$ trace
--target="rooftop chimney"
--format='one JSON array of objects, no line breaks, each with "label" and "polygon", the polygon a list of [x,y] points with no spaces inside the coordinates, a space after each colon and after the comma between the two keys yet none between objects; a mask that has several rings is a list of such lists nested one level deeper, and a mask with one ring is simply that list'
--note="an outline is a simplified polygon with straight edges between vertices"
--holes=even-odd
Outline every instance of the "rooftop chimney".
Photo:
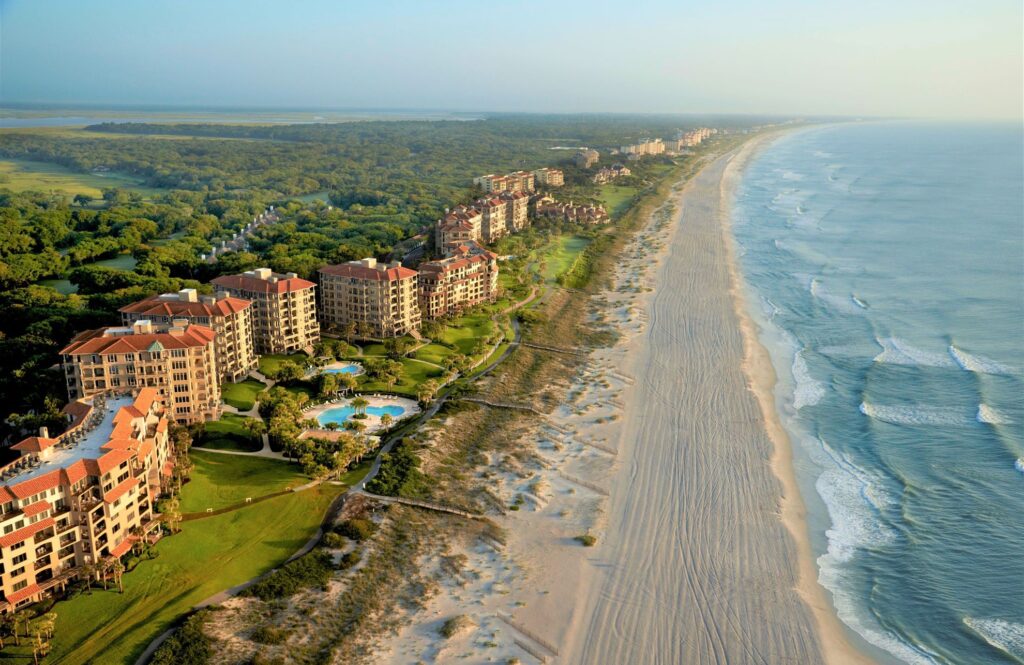
[{"label": "rooftop chimney", "polygon": [[187,289],[182,289],[178,291],[179,300],[183,302],[198,302],[198,293],[196,289],[189,288]]}]

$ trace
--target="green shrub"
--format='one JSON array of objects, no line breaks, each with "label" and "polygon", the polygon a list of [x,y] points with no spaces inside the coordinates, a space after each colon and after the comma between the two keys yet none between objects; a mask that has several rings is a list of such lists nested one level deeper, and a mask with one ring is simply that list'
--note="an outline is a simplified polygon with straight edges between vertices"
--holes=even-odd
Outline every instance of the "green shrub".
[{"label": "green shrub", "polygon": [[591,547],[596,544],[596,537],[590,534],[583,534],[585,535],[576,536],[574,539],[586,547]]},{"label": "green shrub", "polygon": [[338,566],[342,570],[346,570],[355,566],[361,559],[361,554],[357,551],[353,550],[342,556]]},{"label": "green shrub", "polygon": [[345,521],[335,527],[335,532],[345,537],[358,542],[364,541],[370,538],[375,532],[377,527],[372,521],[362,518],[354,518]]},{"label": "green shrub", "polygon": [[322,545],[329,548],[336,549],[343,547],[345,544],[345,538],[340,534],[333,532],[328,532],[323,535],[322,541]]},{"label": "green shrub", "polygon": [[261,644],[272,645],[276,645],[284,643],[288,639],[289,631],[279,627],[263,625],[257,628],[252,634],[252,640]]},{"label": "green shrub", "polygon": [[203,627],[209,612],[201,611],[188,618],[182,626],[163,642],[153,655],[150,661],[151,665],[204,665],[212,657],[209,640],[203,632]]},{"label": "green shrub", "polygon": [[332,557],[329,553],[322,550],[316,550],[271,573],[243,591],[242,595],[253,596],[265,601],[288,597],[305,588],[325,587],[334,569]]}]

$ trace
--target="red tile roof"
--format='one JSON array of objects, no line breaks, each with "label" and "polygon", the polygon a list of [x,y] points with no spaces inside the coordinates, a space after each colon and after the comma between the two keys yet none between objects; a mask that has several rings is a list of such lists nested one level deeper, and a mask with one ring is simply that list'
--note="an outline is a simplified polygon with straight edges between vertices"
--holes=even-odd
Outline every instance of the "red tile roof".
[{"label": "red tile roof", "polygon": [[112,503],[121,497],[134,487],[136,487],[139,483],[138,478],[130,477],[102,495],[104,503]]},{"label": "red tile roof", "polygon": [[49,527],[54,525],[55,520],[51,517],[40,520],[38,522],[0,537],[0,547],[6,548],[23,541],[31,537]]},{"label": "red tile roof", "polygon": [[358,262],[350,262],[341,264],[325,266],[319,270],[323,274],[340,277],[374,281],[394,281],[416,277],[416,271],[400,266],[380,269],[367,267]]},{"label": "red tile roof", "polygon": [[115,450],[108,452],[98,458],[95,462],[97,469],[99,473],[93,475],[102,475],[117,467],[122,463],[129,460],[134,456],[133,452],[126,450]]},{"label": "red tile roof", "polygon": [[55,470],[39,476],[21,482],[7,485],[11,492],[19,499],[23,499],[34,495],[38,493],[59,486],[61,469],[55,469]]},{"label": "red tile roof", "polygon": [[80,459],[70,465],[63,470],[67,485],[72,485],[88,475],[85,460]]},{"label": "red tile roof", "polygon": [[140,334],[106,335],[106,329],[98,329],[84,332],[75,337],[70,344],[61,351],[62,355],[98,354],[103,355],[147,351],[154,343],[158,343],[165,349],[180,349],[204,346],[211,343],[215,337],[215,332],[206,326],[189,325],[182,333],[163,332]]},{"label": "red tile roof", "polygon": [[233,290],[280,294],[313,288],[317,285],[312,282],[299,278],[291,278],[279,277],[276,281],[266,280],[244,275],[221,276],[213,279],[211,283],[229,290]]},{"label": "red tile roof", "polygon": [[159,393],[155,388],[149,387],[145,387],[140,390],[135,399],[134,406],[142,413],[147,414],[150,410],[154,402],[158,399]]},{"label": "red tile roof", "polygon": [[41,513],[52,508],[51,504],[45,500],[41,500],[24,507],[23,506],[22,511],[26,516],[30,517]]},{"label": "red tile roof", "polygon": [[120,308],[119,312],[152,317],[158,316],[167,317],[222,317],[240,312],[251,306],[251,301],[232,297],[222,298],[213,303],[200,301],[194,302],[163,298],[159,296],[153,296],[144,300]]},{"label": "red tile roof", "polygon": [[48,448],[56,444],[59,440],[54,438],[33,437],[29,437],[16,444],[12,445],[11,449],[19,451],[30,452],[39,452]]},{"label": "red tile roof", "polygon": [[35,584],[31,584],[20,590],[12,593],[6,596],[7,602],[13,605],[42,591],[39,585]]},{"label": "red tile roof", "polygon": [[111,556],[118,558],[124,555],[131,547],[133,541],[131,537],[128,537],[116,546],[110,551]]}]

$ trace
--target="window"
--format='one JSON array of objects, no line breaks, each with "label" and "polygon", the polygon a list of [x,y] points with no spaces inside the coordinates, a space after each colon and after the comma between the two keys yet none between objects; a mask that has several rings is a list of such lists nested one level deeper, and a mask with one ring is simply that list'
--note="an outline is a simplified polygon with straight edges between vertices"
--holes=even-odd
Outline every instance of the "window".
[{"label": "window", "polygon": [[13,591],[18,591],[25,588],[28,584],[28,580],[23,580],[16,583],[12,586]]},{"label": "window", "polygon": [[12,571],[11,575],[12,577],[16,577],[22,575],[25,571],[25,567],[21,567]]}]

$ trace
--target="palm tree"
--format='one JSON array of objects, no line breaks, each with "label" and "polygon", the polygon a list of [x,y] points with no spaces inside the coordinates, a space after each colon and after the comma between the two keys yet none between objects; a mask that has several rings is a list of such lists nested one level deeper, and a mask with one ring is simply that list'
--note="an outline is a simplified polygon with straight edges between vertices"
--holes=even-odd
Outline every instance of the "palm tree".
[{"label": "palm tree", "polygon": [[368,400],[362,397],[357,397],[351,401],[351,405],[357,414],[365,415],[365,411],[369,404]]},{"label": "palm tree", "polygon": [[380,423],[383,429],[387,429],[393,424],[394,419],[389,413],[385,413],[380,416]]},{"label": "palm tree", "polygon": [[112,574],[117,585],[120,593],[124,594],[123,579],[123,573],[126,571],[120,559],[114,559],[111,565]]}]

